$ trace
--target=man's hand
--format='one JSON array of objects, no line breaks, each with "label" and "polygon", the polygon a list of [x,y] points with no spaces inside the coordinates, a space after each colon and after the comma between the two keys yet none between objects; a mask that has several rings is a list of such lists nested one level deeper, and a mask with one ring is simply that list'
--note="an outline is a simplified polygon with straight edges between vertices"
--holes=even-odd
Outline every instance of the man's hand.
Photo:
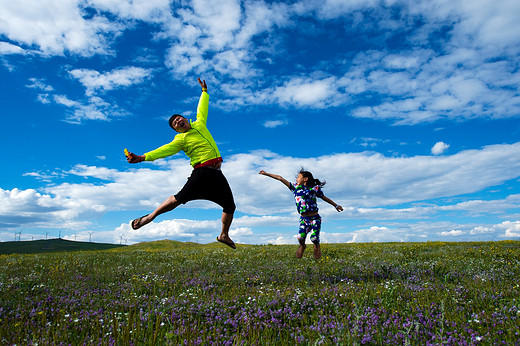
[{"label": "man's hand", "polygon": [[140,156],[133,153],[129,153],[129,155],[127,157],[127,161],[130,163],[137,163],[141,162],[145,160],[145,155]]},{"label": "man's hand", "polygon": [[200,81],[202,80],[199,78],[198,77],[198,81],[201,86],[203,92],[207,92],[207,86],[205,80]]}]

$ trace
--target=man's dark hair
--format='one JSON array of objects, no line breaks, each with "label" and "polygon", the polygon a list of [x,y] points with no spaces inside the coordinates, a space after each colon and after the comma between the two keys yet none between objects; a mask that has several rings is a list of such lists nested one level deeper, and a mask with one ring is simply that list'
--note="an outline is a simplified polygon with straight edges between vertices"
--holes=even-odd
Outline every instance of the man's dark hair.
[{"label": "man's dark hair", "polygon": [[169,124],[172,129],[174,129],[173,125],[172,124],[176,117],[181,116],[181,117],[183,116],[179,114],[175,114],[171,116],[169,120]]}]

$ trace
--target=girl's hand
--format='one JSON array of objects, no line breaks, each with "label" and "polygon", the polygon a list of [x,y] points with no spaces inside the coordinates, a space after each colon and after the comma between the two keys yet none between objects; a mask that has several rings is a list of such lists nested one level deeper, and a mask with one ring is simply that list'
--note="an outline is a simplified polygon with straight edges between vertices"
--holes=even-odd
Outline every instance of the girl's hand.
[{"label": "girl's hand", "polygon": [[344,211],[343,210],[343,209],[341,205],[338,205],[335,207],[338,212]]},{"label": "girl's hand", "polygon": [[267,175],[267,173],[263,170],[262,170],[258,173],[262,175]]}]

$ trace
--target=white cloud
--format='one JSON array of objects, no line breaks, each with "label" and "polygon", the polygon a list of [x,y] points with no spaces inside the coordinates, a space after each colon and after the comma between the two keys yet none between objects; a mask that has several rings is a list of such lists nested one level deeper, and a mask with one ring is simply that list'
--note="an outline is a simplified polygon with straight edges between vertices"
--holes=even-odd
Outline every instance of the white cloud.
[{"label": "white cloud", "polygon": [[508,238],[516,238],[520,237],[520,221],[506,221],[496,226],[495,227],[495,228],[504,232],[503,237]]},{"label": "white cloud", "polygon": [[45,80],[34,78],[28,80],[32,83],[27,85],[28,88],[46,91],[37,96],[38,101],[44,104],[55,103],[66,107],[69,109],[66,115],[65,121],[74,124],[79,124],[86,120],[109,121],[112,119],[124,116],[128,114],[128,112],[96,95],[98,92],[130,87],[144,82],[148,79],[152,77],[153,69],[149,69],[131,66],[125,67],[102,73],[94,70],[84,69],[76,69],[69,71],[70,75],[79,80],[82,85],[86,88],[86,99],[82,100],[72,100],[66,95],[56,93],[53,87],[47,84]]},{"label": "white cloud", "polygon": [[359,138],[356,137],[350,141],[350,143],[354,143],[366,148],[373,148],[375,147],[379,144],[388,142],[388,140],[384,140],[384,139],[365,137]]},{"label": "white cloud", "polygon": [[[458,241],[477,241],[509,239],[514,239],[520,235],[520,232],[515,235],[514,229],[518,227],[520,221],[507,221],[500,224],[486,224],[482,226],[475,226],[471,224],[457,224],[449,222],[429,221],[428,222],[406,223],[393,224],[389,226],[372,226],[368,228],[354,229],[351,231],[332,233],[322,231],[321,239],[323,243],[372,242],[399,242],[422,241],[442,241],[455,239]],[[498,234],[498,229],[502,232]]]},{"label": "white cloud", "polygon": [[87,177],[91,177],[106,180],[116,180],[118,177],[120,172],[114,169],[110,169],[103,167],[98,167],[90,166],[79,164],[69,171],[64,173],[80,176]]},{"label": "white cloud", "polygon": [[511,63],[505,61],[497,62],[489,62],[474,48],[454,50],[443,55],[436,55],[428,50],[414,50],[402,53],[403,59],[414,57],[419,66],[400,71],[389,71],[384,63],[385,52],[371,52],[358,54],[350,71],[338,80],[338,84],[346,86],[346,91],[355,95],[361,94],[368,90],[385,96],[382,103],[371,106],[358,107],[351,112],[354,117],[384,120],[391,120],[398,124],[412,125],[424,122],[432,122],[442,118],[455,119],[471,119],[476,117],[495,118],[518,117],[520,106],[520,95],[514,91],[519,84],[520,74],[512,68]]},{"label": "white cloud", "polygon": [[360,10],[369,9],[376,10],[378,6],[378,2],[375,0],[356,0],[352,1],[334,0],[326,0],[318,2],[307,0],[296,2],[294,8],[295,12],[300,15],[316,15],[321,19],[334,19],[343,17],[355,13]]},{"label": "white cloud", "polygon": [[193,0],[193,15],[197,17],[201,26],[205,29],[204,31],[209,33],[211,40],[205,40],[203,44],[207,45],[206,49],[210,49],[216,51],[220,51],[234,41],[234,35],[240,28],[240,23],[242,16],[241,3],[237,0],[222,0],[218,2],[209,2],[202,0]]},{"label": "white cloud", "polygon": [[249,236],[253,235],[253,232],[251,228],[243,227],[241,228],[234,228],[230,229],[229,234],[230,236],[235,237],[245,236]]},{"label": "white cloud", "polygon": [[450,230],[452,231],[447,231],[441,232],[441,235],[444,236],[450,236],[457,237],[467,234],[464,231],[460,230]]},{"label": "white cloud", "polygon": [[417,68],[419,65],[419,58],[415,56],[410,57],[396,54],[392,54],[385,57],[383,62],[385,66],[391,69],[396,69],[401,70],[413,68]]},{"label": "white cloud", "polygon": [[116,229],[119,233],[124,234],[133,242],[138,240],[141,241],[145,241],[161,239],[182,239],[187,240],[195,237],[198,232],[207,231],[213,229],[217,229],[218,224],[213,221],[197,221],[181,219],[177,219],[175,220],[166,220],[159,222],[153,222],[137,230],[132,229],[129,223],[122,224]]},{"label": "white cloud", "polygon": [[182,23],[171,23],[169,31],[165,33],[165,37],[176,37],[167,53],[165,63],[175,75],[184,76],[189,73],[202,73],[206,75],[208,81],[217,81],[218,76],[230,77],[233,82],[238,81],[249,86],[255,85],[263,72],[254,66],[256,61],[257,51],[272,53],[269,39],[266,45],[259,44],[260,40],[253,43],[253,38],[262,35],[270,36],[276,34],[271,31],[275,26],[282,27],[290,23],[291,7],[283,3],[245,2],[233,0],[226,0],[213,4],[203,1],[195,0],[192,7],[185,7],[177,12],[181,19]]},{"label": "white cloud", "polygon": [[[467,150],[454,155],[441,157],[419,156],[408,158],[388,158],[376,153],[361,153],[339,154],[308,159],[281,157],[267,159],[257,158],[253,161],[267,171],[276,173],[291,179],[301,165],[309,167],[315,176],[327,180],[326,190],[340,199],[345,207],[350,205],[364,207],[389,205],[457,195],[479,191],[487,186],[492,186],[517,177],[520,163],[516,164],[517,160],[509,160],[520,148],[518,143],[511,146],[491,146],[478,150]],[[262,188],[258,190],[259,196],[264,188],[269,193],[275,193],[272,186],[267,185],[261,179],[266,177],[256,177],[253,185],[261,184]],[[278,188],[274,201],[284,201],[284,189]],[[278,203],[272,208],[280,208],[282,203]],[[248,168],[245,174],[254,174]]]},{"label": "white cloud", "polygon": [[[520,107],[520,95],[517,91],[520,78],[514,60],[516,56],[514,52],[520,45],[519,35],[508,34],[519,31],[512,29],[519,26],[514,10],[520,7],[514,0],[510,0],[498,8],[490,1],[481,1],[470,5],[466,2],[432,2],[422,1],[408,4],[392,3],[388,6],[399,10],[403,19],[398,22],[403,27],[416,24],[405,17],[414,16],[428,19],[422,27],[409,27],[412,34],[407,36],[412,46],[400,54],[390,54],[382,50],[376,50],[359,53],[352,61],[351,68],[342,76],[333,76],[330,72],[322,71],[321,79],[337,80],[339,91],[346,90],[344,95],[331,85],[331,89],[335,96],[335,103],[331,102],[329,92],[317,81],[297,84],[303,86],[301,91],[280,86],[274,93],[268,90],[260,91],[265,97],[246,99],[250,103],[261,102],[268,103],[274,100],[283,105],[288,103],[297,107],[330,107],[338,104],[349,105],[350,95],[362,95],[367,91],[383,95],[383,103],[372,106],[355,108],[350,114],[356,117],[393,121],[397,124],[410,125],[446,118],[450,119],[495,118],[518,117]],[[370,22],[379,26],[391,25],[384,10],[372,1],[358,1],[347,4],[340,1],[328,1],[318,5],[311,2],[299,2],[289,9],[301,17],[318,12],[325,26],[328,19],[342,17],[353,18],[366,8],[371,10]],[[435,42],[431,39],[439,28],[452,26],[452,41]],[[418,48],[427,39],[444,47],[442,55],[433,50]],[[413,37],[422,30],[425,36],[413,46]],[[284,76],[285,79],[298,81],[299,77]],[[340,61],[335,65],[342,65],[344,61]],[[502,32],[507,33],[498,39]]]},{"label": "white cloud", "polygon": [[474,43],[478,45],[484,51],[494,55],[496,49],[502,49],[509,46],[512,48],[517,47],[519,43],[517,34],[520,30],[520,26],[517,15],[520,11],[520,5],[517,1],[511,0],[506,0],[501,2],[500,6],[496,6],[496,3],[491,0],[480,0],[474,3],[460,2],[453,3],[450,7],[461,20],[454,30],[454,41],[465,44]]},{"label": "white cloud", "polygon": [[69,72],[72,76],[79,80],[81,84],[87,89],[87,95],[91,95],[99,90],[105,90],[103,91],[111,90],[123,87],[128,87],[137,84],[143,83],[146,79],[150,78],[153,70],[137,67],[130,66],[113,70],[109,72],[101,73],[95,70],[81,69],[76,69]]},{"label": "white cloud", "polygon": [[118,22],[111,22],[105,17],[95,15],[88,19],[84,18],[86,13],[80,1],[69,1],[51,0],[43,2],[35,0],[18,1],[0,0],[0,6],[2,10],[0,14],[0,31],[11,40],[27,47],[35,46],[45,54],[62,55],[68,52],[85,56],[90,56],[94,54],[106,54],[108,50],[108,42],[122,29]]},{"label": "white cloud", "polygon": [[[71,100],[65,95],[54,94],[53,99],[56,104],[62,105],[70,109],[66,117],[65,121],[74,124],[78,124],[86,120],[108,121],[112,118],[121,116],[125,114],[125,112],[121,110],[116,106],[111,105],[100,98],[91,96],[85,104],[79,101]],[[45,100],[40,99],[40,102],[45,103]]]},{"label": "white cloud", "polygon": [[[350,234],[352,239],[345,241],[349,243],[368,242],[378,242],[389,241],[400,242],[405,241],[401,232],[385,227],[373,226],[368,229],[364,229],[355,231]],[[330,238],[335,239],[335,243],[338,238],[338,234],[337,234]]]},{"label": "white cloud", "polygon": [[500,214],[507,210],[512,210],[517,209],[520,202],[520,195],[516,194],[512,194],[501,200],[494,199],[490,200],[472,200],[459,203],[453,205],[449,205],[439,206],[439,210],[444,211],[461,211],[470,212],[474,215],[495,214]]},{"label": "white cloud", "polygon": [[35,89],[47,92],[50,92],[54,90],[54,88],[46,83],[46,81],[42,79],[32,78],[29,79],[30,84],[27,85],[28,89],[29,88]]},{"label": "white cloud", "polygon": [[271,215],[255,216],[247,216],[247,215],[239,218],[235,218],[232,225],[242,228],[268,227],[274,225],[272,224],[288,226],[292,226],[295,218],[288,216],[275,216]]},{"label": "white cloud", "polygon": [[[188,74],[205,74],[209,82],[225,81],[221,85],[229,97],[220,104],[237,106],[278,103],[283,106],[325,108],[341,105],[356,107],[348,112],[350,116],[392,121],[397,124],[410,125],[442,119],[502,118],[518,116],[520,107],[520,75],[514,62],[520,41],[516,33],[519,26],[516,13],[520,5],[514,0],[504,0],[499,7],[490,0],[476,2],[418,1],[413,3],[389,2],[384,8],[374,0],[345,1],[329,0],[321,4],[306,0],[291,4],[228,0],[213,4],[198,0],[182,6],[171,6],[169,0],[137,1],[114,0],[70,1],[64,4],[58,0],[42,3],[27,0],[15,4],[11,1],[0,0],[3,10],[0,16],[0,31],[13,42],[0,42],[0,54],[20,53],[28,47],[35,47],[46,54],[74,54],[85,56],[110,53],[112,38],[134,27],[136,20],[153,24],[153,38],[165,40],[170,45],[165,55],[165,63],[175,76],[184,77]],[[335,34],[348,35],[352,30],[397,29],[408,33],[404,41],[410,47],[397,54],[378,49],[365,50],[347,61],[341,56],[290,75],[275,75],[262,63],[276,61],[288,53],[284,48],[290,39],[283,30],[294,28],[300,18],[316,17],[316,28],[306,28],[311,32],[319,27],[326,27],[340,19],[346,23]],[[143,71],[117,70],[103,73],[76,68],[70,72],[85,85],[88,94],[141,83],[145,78]],[[75,112],[68,120],[113,118],[107,111],[90,106]],[[359,107],[354,101],[364,98],[366,92],[380,94],[381,103]],[[442,45],[440,50],[424,49],[425,43]],[[50,95],[38,95],[41,102],[50,103]],[[288,82],[270,87],[268,81],[284,80]],[[441,30],[448,30],[448,36],[435,39]],[[243,95],[243,89],[256,90],[254,95]],[[414,18],[421,18],[422,25],[418,27]]]},{"label": "white cloud", "polygon": [[295,235],[291,236],[285,235],[287,236],[279,236],[273,237],[267,241],[266,240],[266,244],[279,245],[293,244],[297,241]]},{"label": "white cloud", "polygon": [[286,120],[269,120],[264,122],[263,126],[267,128],[274,128],[288,124],[288,121]]},{"label": "white cloud", "polygon": [[438,142],[432,147],[431,152],[432,154],[436,155],[440,155],[444,153],[450,146],[447,144],[441,141],[439,142]]},{"label": "white cloud", "polygon": [[0,42],[0,55],[20,54],[25,54],[25,50],[20,47],[16,45],[11,44],[7,42]]},{"label": "white cloud", "polygon": [[[46,93],[37,95],[37,100],[41,103],[45,104],[54,103],[68,108],[64,121],[73,124],[79,124],[86,120],[107,121],[127,115],[129,113],[117,105],[111,104],[101,97],[94,95],[94,90],[99,89],[108,90],[122,86],[127,86],[133,83],[140,83],[145,76],[140,76],[138,71],[136,75],[130,74],[130,76],[117,73],[114,75],[109,75],[108,78],[103,77],[98,80],[95,78],[86,77],[83,82],[87,88],[87,95],[86,99],[80,100],[72,100],[66,95],[55,93]],[[33,84],[26,87],[33,88],[54,91],[53,87],[46,85],[40,81],[34,79]]]},{"label": "white cloud", "polygon": [[497,230],[493,227],[479,226],[477,226],[471,230],[470,233],[472,235],[490,234],[494,234],[496,231]]},{"label": "white cloud", "polygon": [[181,75],[185,75],[193,71],[199,75],[202,71],[201,67],[205,61],[202,55],[204,53],[196,47],[182,44],[178,44],[167,50],[165,62],[166,66],[173,70],[177,74]]},{"label": "white cloud", "polygon": [[[325,194],[344,207],[346,211],[339,213],[322,202],[320,213],[330,222],[337,220],[406,220],[425,219],[454,212],[471,217],[496,215],[504,218],[520,209],[520,195],[513,194],[502,200],[469,200],[452,204],[434,199],[473,193],[519,177],[520,142],[512,145],[497,145],[436,158],[421,156],[406,158],[389,158],[375,153],[339,154],[306,159],[280,156],[265,150],[226,157],[223,170],[233,190],[238,211],[246,215],[234,219],[233,228],[240,240],[253,239],[248,230],[269,229],[274,225],[293,229],[298,217],[295,210],[293,197],[284,185],[257,173],[261,169],[281,175],[292,181],[301,165],[310,169],[316,177],[326,180]],[[185,159],[161,160],[161,165],[143,164],[129,167],[127,171],[92,166],[78,165],[69,170],[42,173],[34,172],[26,174],[52,182],[42,190],[0,190],[0,226],[11,228],[15,223],[39,228],[60,227],[67,224],[77,228],[92,225],[92,216],[131,210],[151,211],[169,195],[164,191],[179,191],[192,170]],[[398,241],[420,237],[402,227],[397,228],[386,225],[377,225],[389,229],[362,229],[348,240],[359,241],[374,233],[385,235],[384,239]],[[468,236],[482,236],[493,235],[489,225],[477,225],[465,228],[456,225],[444,226],[431,234],[461,230]],[[505,237],[512,236],[518,232],[517,225],[505,223],[495,230]],[[214,209],[218,218],[220,207],[209,202],[190,202],[188,208]],[[198,232],[186,230],[184,223],[172,228],[171,234],[188,238]],[[85,183],[57,183],[70,175],[85,178]],[[150,236],[168,236],[167,227],[158,220],[159,226]],[[202,224],[196,228],[210,227],[218,233],[221,223],[216,220]],[[272,234],[262,240],[276,242],[277,237]],[[427,201],[424,205],[400,206],[404,203],[417,203]],[[327,239],[339,239],[330,232]],[[145,237],[140,232],[134,235]],[[142,232],[149,232],[145,227]]]},{"label": "white cloud", "polygon": [[[184,75],[193,71],[197,73],[209,69],[204,66],[214,66],[222,73],[227,73],[227,68],[235,72],[241,70],[247,63],[240,55],[241,47],[230,47],[234,42],[234,37],[237,33],[242,19],[242,13],[239,2],[230,0],[212,4],[196,0],[191,8],[187,7],[178,12],[183,20],[183,24],[173,26],[169,35],[178,39],[172,46],[167,54],[165,63],[175,74]],[[212,62],[202,56],[206,53],[212,53],[214,57]]]},{"label": "white cloud", "polygon": [[288,105],[302,107],[308,106],[322,108],[338,102],[336,97],[335,82],[335,78],[331,77],[329,78],[313,80],[315,79],[294,78],[289,81],[283,86],[276,89],[271,95],[283,105]]},{"label": "white cloud", "polygon": [[54,95],[54,101],[58,104],[68,107],[80,107],[81,104],[79,102],[71,100],[66,96],[64,95]]},{"label": "white cloud", "polygon": [[153,23],[161,23],[170,20],[170,0],[134,0],[130,1],[126,0],[90,0],[89,5],[93,6],[97,9],[110,12],[117,15],[118,17],[126,19],[135,19]]}]

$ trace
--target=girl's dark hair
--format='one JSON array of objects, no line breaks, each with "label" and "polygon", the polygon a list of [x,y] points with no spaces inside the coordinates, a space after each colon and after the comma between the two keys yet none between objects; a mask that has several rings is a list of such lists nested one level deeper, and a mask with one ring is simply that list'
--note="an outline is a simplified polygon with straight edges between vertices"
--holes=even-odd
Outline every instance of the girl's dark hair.
[{"label": "girl's dark hair", "polygon": [[314,178],[311,172],[307,171],[302,168],[301,168],[299,172],[304,178],[308,178],[306,186],[310,188],[317,186],[323,187],[326,183],[326,181],[321,182],[320,180]]}]

